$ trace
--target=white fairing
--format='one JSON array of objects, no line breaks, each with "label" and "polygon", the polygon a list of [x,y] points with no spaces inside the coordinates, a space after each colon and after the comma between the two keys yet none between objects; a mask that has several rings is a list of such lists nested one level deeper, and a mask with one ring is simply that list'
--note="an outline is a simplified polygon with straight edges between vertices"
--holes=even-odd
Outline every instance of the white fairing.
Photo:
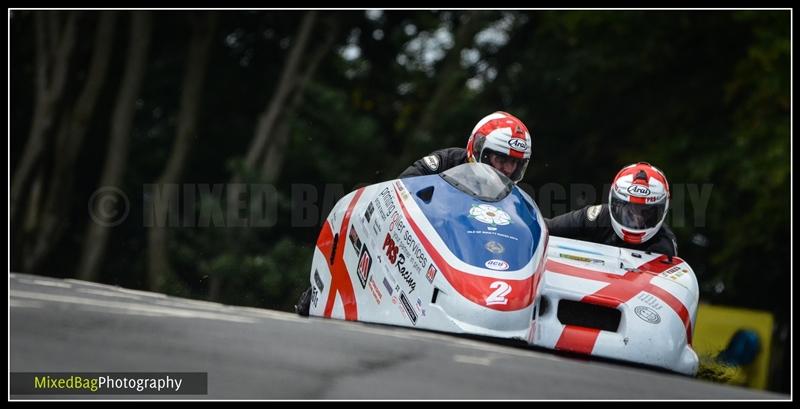
[{"label": "white fairing", "polygon": [[[488,260],[485,267],[468,264],[451,252],[403,182],[396,180],[365,187],[342,198],[330,213],[314,251],[310,280],[312,287],[310,315],[435,330],[523,340],[533,345],[647,364],[686,374],[695,374],[699,360],[687,340],[693,332],[698,300],[698,285],[691,268],[678,257],[655,274],[626,270],[653,266],[662,256],[550,236],[539,211],[526,195],[522,195],[532,206],[535,220],[539,225],[532,254],[516,269],[504,269],[508,264],[501,260]],[[566,325],[559,321],[559,299],[593,303],[602,298],[609,308],[620,311],[618,329],[611,331]],[[550,308],[543,308],[542,298]]]},{"label": "white fairing", "polygon": [[[537,310],[531,344],[543,347],[629,361],[663,368],[693,376],[698,369],[698,358],[689,341],[694,331],[699,295],[697,280],[689,265],[675,256],[669,264],[666,256],[551,236],[548,248],[548,262],[538,287]],[[588,329],[565,324],[571,324],[566,312],[561,310],[561,300],[576,301],[593,305],[602,304],[601,308],[613,308],[620,311],[618,329],[612,330]]]},{"label": "white fairing", "polygon": [[[476,334],[494,337],[527,340],[533,309],[533,278],[536,267],[543,268],[545,245],[539,245],[527,264],[520,269],[513,271],[481,268],[466,264],[451,253],[404,187],[401,181],[390,181],[366,187],[353,205],[356,192],[349,193],[334,207],[328,219],[333,235],[340,233],[336,247],[345,246],[342,255],[356,305],[347,317],[344,299],[348,291],[331,291],[332,271],[336,269],[321,250],[319,243],[315,250],[311,271],[312,297],[309,315],[430,329],[447,332]],[[446,264],[475,278],[474,284],[460,281],[462,288],[471,284],[484,286],[476,294],[484,294],[479,299],[466,297],[446,277],[442,270],[444,266],[433,257],[422,244],[405,216],[403,207]],[[497,309],[509,304],[510,297],[525,292],[512,286],[517,282],[527,283],[528,302],[518,301],[521,307],[509,310]],[[359,264],[365,246],[372,262],[363,286],[359,276]],[[349,206],[353,206],[347,221],[363,244],[360,253],[351,241],[349,228],[342,228]],[[393,264],[387,254],[386,239],[388,235],[398,249],[398,257]],[[325,314],[329,296],[335,297],[331,309]],[[538,240],[543,244],[546,240],[546,230],[542,229]],[[373,208],[368,221],[366,215],[371,204]],[[537,212],[538,222],[544,227],[544,221]],[[405,258],[401,266],[400,254]]]}]

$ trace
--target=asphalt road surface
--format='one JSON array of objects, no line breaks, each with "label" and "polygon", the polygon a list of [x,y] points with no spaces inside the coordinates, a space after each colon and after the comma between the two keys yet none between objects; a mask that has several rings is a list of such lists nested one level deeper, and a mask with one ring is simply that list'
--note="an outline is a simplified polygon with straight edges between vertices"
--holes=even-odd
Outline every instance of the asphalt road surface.
[{"label": "asphalt road surface", "polygon": [[789,396],[717,384],[681,376],[612,363],[580,360],[541,351],[422,331],[333,320],[304,318],[288,313],[177,298],[94,283],[10,273],[9,322],[10,372],[207,372],[207,395],[9,395],[10,399],[230,399],[347,400],[366,399],[417,400],[736,400],[789,399]]}]

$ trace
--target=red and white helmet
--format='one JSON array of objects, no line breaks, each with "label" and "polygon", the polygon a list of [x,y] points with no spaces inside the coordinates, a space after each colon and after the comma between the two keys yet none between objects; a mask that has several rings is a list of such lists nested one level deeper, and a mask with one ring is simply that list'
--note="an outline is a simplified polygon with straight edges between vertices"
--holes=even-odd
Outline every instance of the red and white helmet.
[{"label": "red and white helmet", "polygon": [[647,241],[657,233],[664,221],[669,207],[669,185],[663,172],[646,162],[640,162],[624,167],[614,178],[609,194],[609,206],[612,227],[618,236],[628,243],[641,243]]},{"label": "red and white helmet", "polygon": [[505,174],[515,182],[519,182],[523,177],[532,154],[532,138],[523,122],[509,113],[497,111],[481,119],[474,128],[468,141],[466,150],[468,161],[490,164]]}]

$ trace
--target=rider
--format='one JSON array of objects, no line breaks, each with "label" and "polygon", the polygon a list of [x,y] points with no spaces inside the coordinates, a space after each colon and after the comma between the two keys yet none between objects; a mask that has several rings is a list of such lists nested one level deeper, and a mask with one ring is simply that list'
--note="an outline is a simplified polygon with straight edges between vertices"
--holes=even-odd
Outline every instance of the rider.
[{"label": "rider", "polygon": [[551,235],[606,244],[614,246],[663,254],[670,256],[677,256],[677,245],[675,236],[664,222],[669,206],[669,184],[663,172],[646,162],[640,162],[624,167],[614,178],[609,194],[609,205],[592,205],[546,220],[547,226]]},{"label": "rider", "polygon": [[[532,148],[532,138],[526,126],[517,118],[505,112],[497,111],[482,118],[473,129],[467,143],[466,149],[457,147],[447,148],[435,151],[429,155],[415,162],[399,175],[399,178],[437,174],[453,167],[469,162],[477,162],[489,164],[504,174],[515,183],[519,182],[523,177],[531,156]],[[296,312],[301,315],[307,316],[309,312],[312,289],[310,287],[302,293],[295,307]]]},{"label": "rider", "polygon": [[415,162],[399,175],[399,178],[437,174],[451,168],[467,162],[477,162],[489,164],[507,176],[516,183],[522,179],[530,159],[532,150],[532,138],[526,126],[517,118],[505,112],[497,111],[481,119],[473,129],[467,143],[466,149],[457,147],[448,148],[437,150]]}]

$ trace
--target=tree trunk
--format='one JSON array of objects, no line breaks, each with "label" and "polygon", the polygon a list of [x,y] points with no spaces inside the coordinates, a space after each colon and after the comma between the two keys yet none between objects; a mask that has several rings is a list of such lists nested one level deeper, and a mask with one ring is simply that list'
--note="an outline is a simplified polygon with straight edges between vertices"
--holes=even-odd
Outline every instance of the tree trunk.
[{"label": "tree trunk", "polygon": [[306,87],[315,74],[323,58],[328,54],[334,43],[339,26],[335,20],[329,19],[330,28],[323,43],[316,48],[308,60],[304,73],[296,82],[294,94],[282,117],[283,121],[267,147],[262,166],[262,181],[266,183],[274,183],[278,178],[285,154],[291,128],[290,123],[293,116],[302,101]]},{"label": "tree trunk", "polygon": [[[484,15],[480,12],[473,12],[468,15],[468,20],[457,29],[453,47],[449,50],[436,74],[438,79],[436,87],[427,105],[423,111],[420,119],[411,135],[414,143],[405,144],[406,147],[415,146],[420,143],[425,143],[431,140],[430,132],[435,119],[441,117],[441,110],[447,107],[447,102],[453,91],[462,86],[466,76],[460,65],[462,50],[472,45],[475,35],[484,28],[485,20]],[[465,133],[470,131],[466,129]]]},{"label": "tree trunk", "polygon": [[[264,111],[260,114],[256,128],[245,158],[245,167],[248,171],[257,169],[260,160],[264,157],[267,144],[276,122],[285,106],[287,99],[295,84],[300,62],[313,29],[317,15],[317,11],[308,11],[304,15],[301,23],[297,30],[291,49],[284,64],[280,78],[277,83],[277,87]],[[234,175],[227,189],[227,203],[236,203],[241,192],[241,188],[235,187],[241,180],[240,175]],[[212,273],[209,278],[209,298],[214,300],[222,286],[221,277]],[[231,230],[228,240],[231,244],[234,240]]]},{"label": "tree trunk", "polygon": [[[121,184],[127,160],[128,144],[135,112],[135,102],[139,93],[146,66],[148,49],[151,33],[151,17],[149,12],[133,12],[130,34],[130,42],[125,70],[118,99],[112,116],[111,137],[99,187],[116,187]],[[111,225],[116,224],[117,220],[111,220],[100,207],[99,200],[92,209],[92,215],[98,216],[89,221],[82,257],[78,269],[79,277],[84,280],[96,280],[99,266],[102,262]]]},{"label": "tree trunk", "polygon": [[[211,12],[206,14],[206,19],[193,19],[193,34],[186,63],[186,73],[183,83],[176,138],[171,155],[163,172],[157,180],[155,188],[163,188],[161,197],[170,198],[179,187],[178,181],[184,168],[189,151],[196,133],[198,111],[201,98],[201,93],[207,71],[212,39],[216,28],[217,14]],[[160,292],[171,273],[168,254],[168,232],[165,227],[156,224],[148,229],[148,282],[151,290]],[[166,220],[167,209],[167,200],[159,201],[154,201],[155,221]]]},{"label": "tree trunk", "polygon": [[68,13],[63,30],[59,30],[56,12],[37,12],[35,16],[36,58],[37,63],[35,104],[30,133],[17,167],[13,175],[10,196],[10,212],[11,230],[15,231],[19,225],[22,211],[25,207],[25,200],[30,187],[30,179],[39,164],[39,160],[46,145],[46,138],[56,115],[56,107],[63,94],[70,57],[75,43],[77,12]]},{"label": "tree trunk", "polygon": [[309,11],[304,16],[295,38],[294,43],[285,64],[275,92],[265,111],[260,115],[255,134],[247,153],[245,163],[248,168],[254,168],[264,153],[264,148],[276,121],[283,108],[288,97],[294,86],[299,64],[316,20],[316,11]]},{"label": "tree trunk", "polygon": [[95,37],[92,59],[85,84],[70,115],[64,116],[59,130],[54,157],[54,165],[49,187],[32,251],[27,256],[25,262],[25,271],[35,272],[40,268],[41,264],[50,254],[54,246],[58,244],[68,224],[68,216],[71,209],[75,166],[86,132],[92,118],[99,94],[105,81],[114,33],[114,22],[117,16],[117,12],[101,12]]}]

